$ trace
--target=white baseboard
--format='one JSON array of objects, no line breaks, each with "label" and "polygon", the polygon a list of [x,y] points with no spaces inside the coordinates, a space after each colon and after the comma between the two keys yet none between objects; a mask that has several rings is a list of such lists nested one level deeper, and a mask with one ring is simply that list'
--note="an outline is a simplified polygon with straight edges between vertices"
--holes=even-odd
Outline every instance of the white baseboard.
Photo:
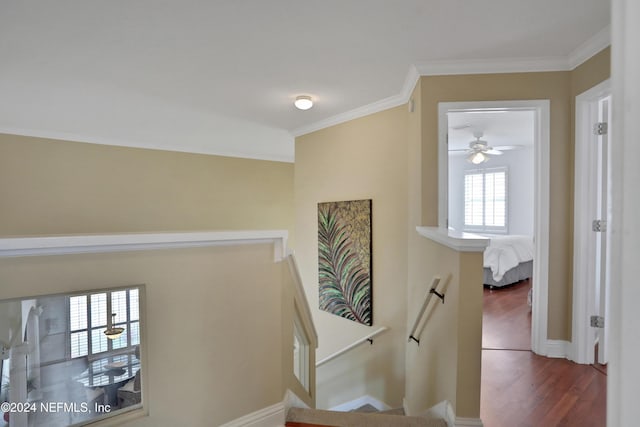
[{"label": "white baseboard", "polygon": [[570,341],[560,340],[547,340],[546,345],[546,356],[552,358],[565,358],[569,359],[572,352],[572,347]]},{"label": "white baseboard", "polygon": [[219,427],[282,427],[285,425],[286,411],[284,402],[280,402],[270,406],[246,415],[222,425]]},{"label": "white baseboard", "polygon": [[369,395],[365,395],[353,400],[330,408],[331,411],[346,412],[356,409],[368,404],[374,407],[380,411],[384,411],[392,409],[392,407],[381,401]]},{"label": "white baseboard", "polygon": [[407,415],[417,416],[429,418],[435,418],[444,419],[446,422],[448,427],[483,427],[483,424],[480,418],[472,418],[456,417],[455,412],[450,402],[445,400],[418,414],[409,412],[408,402],[407,402],[406,398],[402,400]]},{"label": "white baseboard", "polygon": [[483,424],[480,418],[470,418],[456,417],[455,422],[455,427],[483,427]]}]

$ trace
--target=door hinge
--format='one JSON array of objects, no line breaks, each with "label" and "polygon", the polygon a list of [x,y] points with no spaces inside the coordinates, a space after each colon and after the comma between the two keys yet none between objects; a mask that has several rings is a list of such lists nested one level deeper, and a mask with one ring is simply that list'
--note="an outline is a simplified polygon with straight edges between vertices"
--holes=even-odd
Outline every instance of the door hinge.
[{"label": "door hinge", "polygon": [[593,220],[592,225],[592,231],[597,232],[606,232],[606,220]]},{"label": "door hinge", "polygon": [[594,125],[594,134],[597,135],[606,135],[608,132],[608,123],[604,122],[599,122]]},{"label": "door hinge", "polygon": [[590,317],[590,325],[591,327],[600,328],[604,328],[605,321],[604,317],[595,315]]}]

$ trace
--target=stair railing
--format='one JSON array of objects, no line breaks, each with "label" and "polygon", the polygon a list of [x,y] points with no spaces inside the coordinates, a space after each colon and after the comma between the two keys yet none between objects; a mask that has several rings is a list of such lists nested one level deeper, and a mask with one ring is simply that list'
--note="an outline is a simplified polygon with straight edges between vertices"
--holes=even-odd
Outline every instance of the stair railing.
[{"label": "stair railing", "polygon": [[418,332],[418,328],[424,316],[424,314],[431,300],[434,295],[441,299],[441,300],[444,305],[445,298],[444,294],[437,291],[437,288],[441,280],[440,276],[434,276],[432,282],[431,287],[425,296],[423,302],[414,322],[413,326],[409,335],[409,342],[412,340],[419,344],[420,342],[419,337],[426,324],[426,320]]},{"label": "stair railing", "polygon": [[315,367],[318,367],[346,353],[367,341],[373,344],[373,338],[383,333],[390,329],[384,326],[371,333],[364,337],[359,339],[351,344],[317,362]]}]

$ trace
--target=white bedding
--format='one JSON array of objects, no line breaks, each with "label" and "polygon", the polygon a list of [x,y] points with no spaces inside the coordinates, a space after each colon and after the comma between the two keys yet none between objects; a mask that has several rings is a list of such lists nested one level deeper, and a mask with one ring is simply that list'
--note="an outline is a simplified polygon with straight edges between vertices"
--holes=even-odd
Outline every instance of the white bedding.
[{"label": "white bedding", "polygon": [[515,267],[522,262],[533,260],[534,250],[533,237],[524,235],[486,235],[484,236],[490,238],[490,242],[484,253],[484,267],[491,269],[493,277],[495,281],[500,281],[508,270]]}]

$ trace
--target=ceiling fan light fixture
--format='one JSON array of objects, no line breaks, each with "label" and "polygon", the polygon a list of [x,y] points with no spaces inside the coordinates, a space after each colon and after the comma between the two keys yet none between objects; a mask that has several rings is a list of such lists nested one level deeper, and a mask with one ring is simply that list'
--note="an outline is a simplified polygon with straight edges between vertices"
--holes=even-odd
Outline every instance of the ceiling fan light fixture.
[{"label": "ceiling fan light fixture", "polygon": [[489,158],[485,153],[481,152],[474,152],[466,159],[470,162],[475,165],[477,165],[485,162],[489,160]]},{"label": "ceiling fan light fixture", "polygon": [[307,110],[313,107],[313,102],[310,96],[304,95],[299,95],[301,96],[297,96],[294,102],[295,107],[301,110]]}]

